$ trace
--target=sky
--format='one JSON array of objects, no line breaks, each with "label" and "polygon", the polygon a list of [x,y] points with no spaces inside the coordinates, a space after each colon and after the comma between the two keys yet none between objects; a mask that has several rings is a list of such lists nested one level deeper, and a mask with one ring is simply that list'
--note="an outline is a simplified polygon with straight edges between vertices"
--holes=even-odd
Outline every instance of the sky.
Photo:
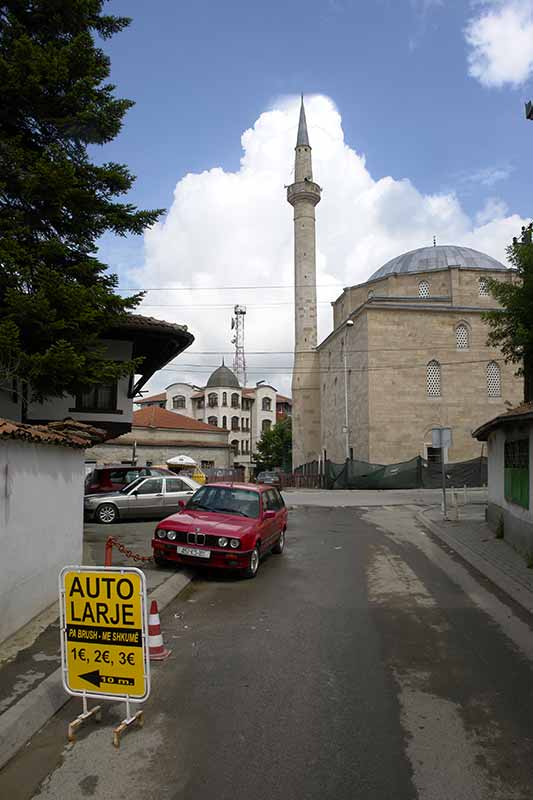
[{"label": "sky", "polygon": [[232,365],[231,323],[233,304],[247,305],[245,336],[249,386],[262,378],[289,394],[293,341],[292,283],[293,279],[292,208],[286,203],[284,187],[291,182],[300,92],[304,92],[315,179],[324,189],[317,211],[317,274],[320,341],[332,330],[331,302],[345,286],[363,282],[387,260],[408,250],[437,243],[467,245],[505,261],[505,248],[530,218],[533,124],[524,118],[524,102],[533,97],[533,0],[324,0],[251,2],[242,0],[196,0],[192,3],[109,0],[110,12],[133,17],[131,27],[102,45],[110,56],[117,95],[135,100],[117,139],[92,153],[96,160],[125,162],[138,178],[127,199],[140,207],[166,209],[158,223],[143,236],[123,239],[107,236],[100,242],[100,256],[119,277],[121,290],[147,290],[139,312],[188,325],[196,339],[192,347],[153,378],[146,389],[153,393],[180,379],[202,386],[223,357]]}]

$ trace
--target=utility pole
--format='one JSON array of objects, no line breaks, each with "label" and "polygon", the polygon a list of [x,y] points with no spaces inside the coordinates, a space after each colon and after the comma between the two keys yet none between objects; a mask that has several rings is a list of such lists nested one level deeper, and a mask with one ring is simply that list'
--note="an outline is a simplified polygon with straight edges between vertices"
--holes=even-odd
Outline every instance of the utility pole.
[{"label": "utility pole", "polygon": [[348,330],[354,325],[353,320],[350,319],[346,321],[343,353],[344,365],[344,388],[345,410],[345,422],[344,426],[345,440],[345,457],[348,461],[350,457],[349,437],[350,437],[348,403],[348,379],[347,356]]}]

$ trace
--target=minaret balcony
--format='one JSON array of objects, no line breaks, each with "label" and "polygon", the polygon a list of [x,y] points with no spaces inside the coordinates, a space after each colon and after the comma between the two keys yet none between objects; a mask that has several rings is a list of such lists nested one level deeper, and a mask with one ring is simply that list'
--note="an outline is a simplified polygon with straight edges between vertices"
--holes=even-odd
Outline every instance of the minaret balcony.
[{"label": "minaret balcony", "polygon": [[304,181],[293,183],[287,187],[287,201],[292,205],[299,201],[306,201],[316,205],[321,200],[321,189],[319,185],[309,180],[304,180]]}]

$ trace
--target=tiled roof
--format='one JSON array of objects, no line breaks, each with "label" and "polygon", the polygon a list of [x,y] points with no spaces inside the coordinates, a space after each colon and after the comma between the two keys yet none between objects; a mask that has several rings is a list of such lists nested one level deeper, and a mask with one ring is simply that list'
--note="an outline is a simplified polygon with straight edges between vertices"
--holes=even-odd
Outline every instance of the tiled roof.
[{"label": "tiled roof", "polygon": [[133,330],[154,331],[166,331],[187,332],[187,326],[160,320],[155,318],[138,314],[129,314],[118,322],[117,327],[126,328]]},{"label": "tiled roof", "polygon": [[[223,441],[205,441],[180,439],[159,439],[139,438],[137,441],[137,447],[169,447],[180,448],[184,447],[204,449],[230,449],[230,444]],[[104,444],[114,446],[122,443],[119,437],[115,440],[109,441]],[[215,428],[220,432],[228,432],[221,428]]]},{"label": "tiled roof", "polygon": [[138,400],[135,400],[135,403],[140,405],[145,403],[152,402],[158,402],[166,400],[166,392],[163,392],[156,395],[148,396],[149,397],[144,397]]},{"label": "tiled roof", "polygon": [[287,397],[277,393],[276,398],[276,403],[287,403],[291,405],[292,405],[292,398]]},{"label": "tiled roof", "polygon": [[54,445],[84,449],[102,441],[108,437],[106,431],[94,427],[71,419],[66,419],[62,421],[51,422],[45,425],[31,425],[0,418],[0,439],[15,439],[34,443]]},{"label": "tiled roof", "polygon": [[510,424],[516,421],[533,421],[533,402],[525,402],[503,413],[483,424],[473,431],[472,436],[481,441],[486,441],[489,433],[495,428],[501,425]]},{"label": "tiled roof", "polygon": [[186,430],[207,431],[216,431],[221,432],[222,428],[204,423],[187,416],[155,406],[150,406],[133,412],[132,427],[143,427]]}]

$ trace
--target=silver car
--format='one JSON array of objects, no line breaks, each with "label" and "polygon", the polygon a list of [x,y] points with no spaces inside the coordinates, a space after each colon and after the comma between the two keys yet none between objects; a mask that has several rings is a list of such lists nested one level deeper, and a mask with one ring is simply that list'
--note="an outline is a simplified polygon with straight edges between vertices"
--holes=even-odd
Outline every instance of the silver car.
[{"label": "silver car", "polygon": [[84,499],[84,514],[86,518],[95,520],[100,523],[108,524],[116,522],[120,519],[151,517],[162,519],[178,511],[180,500],[188,500],[201,485],[189,477],[176,477],[139,477],[119,491],[115,493],[92,495],[86,495]]}]

